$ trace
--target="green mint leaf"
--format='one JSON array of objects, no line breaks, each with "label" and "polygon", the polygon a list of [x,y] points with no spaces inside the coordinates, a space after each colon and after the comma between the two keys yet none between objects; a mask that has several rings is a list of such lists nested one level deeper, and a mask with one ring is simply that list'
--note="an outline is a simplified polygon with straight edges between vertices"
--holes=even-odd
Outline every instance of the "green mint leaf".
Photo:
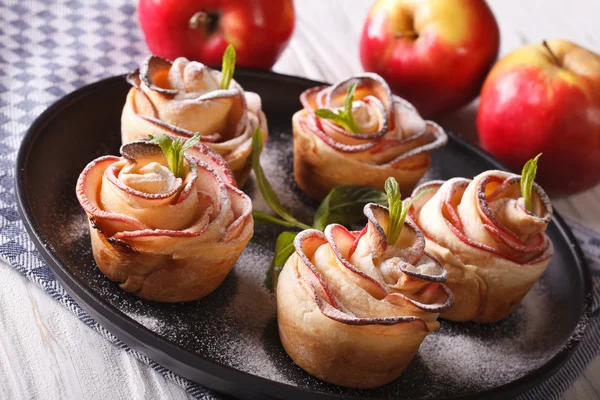
[{"label": "green mint leaf", "polygon": [[360,133],[360,128],[354,119],[351,112],[349,113],[347,119],[348,131],[352,133]]},{"label": "green mint leaf", "polygon": [[358,84],[354,83],[349,87],[347,95],[345,99],[343,116],[349,128],[349,131],[353,133],[360,133],[360,128],[356,122],[353,117],[352,110],[352,104],[354,100],[354,96],[357,85]]},{"label": "green mint leaf", "polygon": [[176,139],[173,143],[174,150],[177,154],[178,166],[176,177],[177,176],[183,177],[184,165],[184,155],[187,150],[200,142],[200,133],[195,133],[192,137],[188,139],[184,142],[182,142],[182,139]]},{"label": "green mint leaf", "polygon": [[318,118],[323,118],[331,120],[340,125],[345,123],[345,121],[342,116],[339,115],[328,109],[316,109],[314,112],[316,116],[320,117]]},{"label": "green mint leaf", "polygon": [[228,89],[234,74],[236,59],[236,53],[233,45],[229,44],[226,49],[223,56],[221,73],[222,75],[220,85],[220,89]]},{"label": "green mint leaf", "polygon": [[257,127],[253,133],[252,142],[253,151],[252,156],[252,164],[257,181],[257,185],[267,204],[280,216],[285,220],[289,221],[293,218],[287,208],[283,206],[269,181],[268,181],[260,164],[260,156],[262,149],[262,131]]},{"label": "green mint leaf", "polygon": [[273,258],[265,280],[265,285],[270,291],[274,292],[276,289],[278,276],[285,262],[294,254],[295,250],[293,242],[298,233],[285,231],[279,235],[276,242],[274,256]]},{"label": "green mint leaf", "polygon": [[385,183],[385,189],[388,201],[389,217],[388,228],[386,234],[388,240],[388,244],[395,244],[399,237],[409,212],[414,202],[424,194],[433,189],[426,189],[420,192],[404,204],[401,199],[401,195],[399,185],[397,181],[393,177],[389,177]]},{"label": "green mint leaf", "polygon": [[184,162],[184,152],[200,142],[200,134],[196,133],[184,143],[180,138],[173,139],[169,136],[165,134],[161,134],[156,136],[149,135],[149,137],[153,143],[159,145],[167,161],[168,167],[175,177],[183,178]]},{"label": "green mint leaf", "polygon": [[389,177],[386,181],[384,186],[388,201],[389,216],[387,232],[386,233],[388,241],[388,244],[394,244],[400,235],[403,226],[400,224],[403,208],[400,190],[398,182],[393,177]]},{"label": "green mint leaf", "polygon": [[291,224],[291,225],[300,229],[310,229],[310,226],[302,223],[293,217],[290,212],[280,201],[277,195],[265,175],[260,163],[260,156],[262,149],[262,131],[257,127],[253,133],[252,142],[253,151],[252,154],[252,164],[256,178],[258,188],[268,205],[284,220]]},{"label": "green mint leaf", "polygon": [[182,148],[183,144],[181,138],[177,138],[172,141],[172,150],[174,155],[175,169],[173,172],[176,177],[181,177],[183,168],[183,153]]},{"label": "green mint leaf", "polygon": [[200,143],[201,137],[199,133],[195,133],[192,137],[186,140],[187,141],[183,144],[182,151],[184,152],[188,150],[190,148]]},{"label": "green mint leaf", "polygon": [[178,156],[174,148],[172,138],[165,134],[161,134],[156,136],[150,136],[151,141],[158,145],[161,149],[167,161],[168,167],[177,178],[178,166]]},{"label": "green mint leaf", "polygon": [[429,188],[424,190],[423,190],[406,202],[406,204],[403,204],[402,211],[399,219],[400,231],[398,234],[398,237],[400,233],[410,210],[412,206],[420,197],[426,193],[431,191],[433,189]]},{"label": "green mint leaf", "polygon": [[252,213],[255,225],[259,225],[274,224],[279,225],[290,228],[297,228],[297,225],[295,223],[289,222],[259,211],[254,210]]},{"label": "green mint leaf", "polygon": [[540,153],[533,159],[527,161],[524,166],[522,170],[520,186],[521,190],[521,194],[524,199],[525,205],[528,211],[533,211],[532,196],[532,192],[533,184],[535,177],[537,173],[537,164],[538,160],[542,153]]},{"label": "green mint leaf", "polygon": [[328,109],[318,109],[313,112],[320,118],[324,118],[332,121],[336,124],[343,127],[347,131],[353,133],[360,133],[360,128],[353,117],[352,110],[352,105],[357,84],[353,83],[349,88],[344,103],[344,110],[338,110],[337,114]]},{"label": "green mint leaf", "polygon": [[368,187],[352,185],[334,187],[321,203],[314,217],[313,228],[323,231],[327,225],[334,223],[342,224],[349,227],[364,220],[363,210],[365,205],[369,203],[374,203],[386,205],[387,201],[386,195],[381,191]]},{"label": "green mint leaf", "polygon": [[354,98],[354,96],[357,85],[358,84],[354,83],[349,87],[345,100],[344,105],[344,113],[351,116],[352,114],[352,106]]},{"label": "green mint leaf", "polygon": [[353,133],[357,133],[359,130],[352,125],[341,115],[335,113],[330,110],[326,109],[318,109],[314,111],[314,112],[317,117],[326,119],[330,120],[336,124],[340,126],[347,131]]}]

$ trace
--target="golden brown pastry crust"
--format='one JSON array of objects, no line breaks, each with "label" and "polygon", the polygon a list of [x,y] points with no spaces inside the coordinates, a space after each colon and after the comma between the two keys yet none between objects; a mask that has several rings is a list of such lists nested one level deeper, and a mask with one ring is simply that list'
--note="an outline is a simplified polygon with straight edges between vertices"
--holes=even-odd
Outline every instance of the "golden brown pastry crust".
[{"label": "golden brown pastry crust", "polygon": [[[241,86],[232,80],[229,89],[223,90],[218,88],[221,76],[220,72],[209,68],[198,62],[190,62],[184,58],[178,58],[173,63],[155,56],[150,56],[139,69],[128,75],[128,81],[132,84],[123,109],[121,126],[123,144],[146,138],[150,135],[166,134],[173,137],[188,138],[198,131],[202,136],[202,143],[215,151],[227,161],[236,179],[238,187],[243,186],[251,170],[252,134],[257,127],[261,127],[264,144],[268,134],[266,118],[262,110],[261,98],[255,93],[245,92]],[[188,152],[193,156],[202,148],[197,146]]]},{"label": "golden brown pastry crust", "polygon": [[553,253],[552,243],[544,232],[551,218],[552,208],[547,196],[538,185],[534,184],[534,208],[533,213],[526,210],[520,194],[520,176],[502,171],[487,171],[477,176],[472,180],[456,178],[444,182],[438,181],[426,183],[415,190],[414,195],[427,188],[432,189],[416,201],[411,210],[411,216],[427,238],[427,251],[439,261],[448,272],[448,286],[457,297],[453,309],[443,314],[443,318],[457,321],[494,322],[504,318],[514,311],[524,297],[545,270]]},{"label": "golden brown pastry crust", "polygon": [[[394,177],[399,183],[402,191],[411,191],[429,167],[431,151],[444,145],[447,141],[447,136],[441,127],[430,121],[424,121],[412,105],[399,97],[392,95],[385,81],[376,74],[366,73],[327,87],[317,87],[306,91],[300,96],[304,108],[294,115],[292,120],[294,135],[294,175],[299,187],[313,199],[320,200],[334,187],[340,185],[361,185],[383,190],[385,181],[389,177]],[[322,108],[337,110],[342,104],[348,88],[353,83],[357,83],[352,113],[362,132],[358,134],[351,133],[328,120],[315,116],[314,110]]]},{"label": "golden brown pastry crust", "polygon": [[329,225],[323,233],[316,230],[307,230],[300,233],[295,240],[296,253],[289,258],[280,275],[277,286],[277,307],[280,338],[285,349],[295,363],[314,376],[328,382],[348,387],[369,388],[380,386],[397,378],[413,358],[425,336],[440,327],[436,319],[439,313],[447,310],[452,306],[453,298],[451,293],[442,283],[446,278],[446,273],[438,263],[424,252],[425,238],[409,223],[396,243],[388,246],[385,231],[388,216],[386,208],[369,203],[364,209],[370,223],[360,232],[350,232],[340,225]]},{"label": "golden brown pastry crust", "polygon": [[210,293],[220,284],[231,269],[253,234],[250,198],[236,188],[234,179],[224,160],[208,148],[200,160],[186,155],[184,178],[176,178],[167,167],[166,159],[158,146],[149,142],[139,141],[122,146],[122,157],[105,156],[93,161],[81,173],[76,187],[77,196],[89,219],[93,254],[99,268],[110,279],[120,283],[121,288],[145,299],[166,302],[175,302],[196,300]]}]

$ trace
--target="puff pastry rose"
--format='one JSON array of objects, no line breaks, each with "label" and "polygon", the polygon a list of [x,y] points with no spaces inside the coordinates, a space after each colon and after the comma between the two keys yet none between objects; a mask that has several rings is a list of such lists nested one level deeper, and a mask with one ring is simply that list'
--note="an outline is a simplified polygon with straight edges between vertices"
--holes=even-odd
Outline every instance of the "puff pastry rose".
[{"label": "puff pastry rose", "polygon": [[432,189],[416,200],[411,210],[411,216],[427,238],[427,250],[449,271],[447,284],[456,297],[456,304],[443,318],[458,321],[495,322],[509,315],[518,305],[546,268],[553,253],[553,247],[545,231],[551,219],[552,207],[546,194],[537,184],[533,184],[531,212],[526,208],[520,189],[521,175],[495,170],[482,173],[472,180],[461,178],[426,183],[415,190],[414,195],[427,188]]},{"label": "puff pastry rose", "polygon": [[250,198],[235,187],[235,181],[224,160],[212,151],[202,146],[198,146],[199,159],[186,155],[183,165],[183,177],[176,177],[167,167],[167,161],[158,145],[145,141],[137,141],[121,147],[122,157],[106,156],[92,161],[81,173],[76,188],[77,198],[89,217],[93,254],[99,268],[109,279],[120,283],[121,288],[142,298],[165,302],[188,301],[198,299],[212,292],[224,279],[249,241],[253,233]]},{"label": "puff pastry rose", "polygon": [[277,288],[277,306],[280,338],[285,349],[295,363],[314,376],[328,382],[348,387],[369,388],[380,386],[397,378],[413,358],[425,336],[438,328],[437,315],[451,308],[454,299],[451,293],[442,283],[446,280],[446,270],[425,252],[425,238],[412,224],[407,222],[396,243],[388,244],[385,232],[388,224],[387,208],[370,203],[364,207],[369,224],[360,232],[352,232],[337,224],[328,225],[323,233],[316,230],[305,230],[296,237],[294,244],[296,251],[288,260],[279,277]]},{"label": "puff pastry rose", "polygon": [[[122,142],[126,143],[147,138],[149,134],[156,136],[162,133],[174,137],[190,138],[197,131],[202,137],[202,143],[214,150],[227,161],[236,178],[238,187],[243,187],[251,169],[251,138],[254,130],[260,126],[265,142],[267,135],[267,125],[266,118],[262,110],[261,99],[256,93],[247,92],[236,82],[232,80],[227,90],[219,89],[221,73],[198,62],[191,62],[184,58],[179,58],[172,62],[151,55],[139,69],[129,74],[128,79],[132,86],[128,94],[122,115]],[[188,152],[193,156],[198,146]]]},{"label": "puff pastry rose", "polygon": [[[300,99],[304,108],[293,115],[294,147],[294,175],[299,187],[312,198],[319,200],[325,197],[332,188],[339,185],[362,185],[382,190],[387,177],[395,177],[403,191],[410,192],[429,167],[431,151],[444,145],[447,141],[447,136],[441,127],[430,121],[425,121],[411,104],[392,94],[386,82],[377,74],[365,73],[340,82],[332,86],[316,87],[303,92]],[[350,113],[355,123],[355,134],[334,120],[317,117],[315,110],[328,110],[338,113],[343,110],[349,90],[356,83],[356,87]]]}]

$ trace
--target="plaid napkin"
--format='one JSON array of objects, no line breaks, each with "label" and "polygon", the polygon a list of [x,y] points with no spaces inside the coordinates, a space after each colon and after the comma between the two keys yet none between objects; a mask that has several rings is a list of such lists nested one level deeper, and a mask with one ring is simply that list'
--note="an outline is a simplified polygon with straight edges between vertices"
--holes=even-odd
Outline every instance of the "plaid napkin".
[{"label": "plaid napkin", "polygon": [[[56,280],[28,237],[16,209],[13,173],[17,150],[23,135],[34,119],[54,101],[79,87],[106,77],[127,72],[136,68],[138,62],[147,52],[137,24],[134,1],[119,0],[109,1],[88,0],[50,1],[46,0],[24,1],[5,1],[0,3],[0,257],[37,284],[51,296],[70,310],[81,320],[117,346],[181,386],[196,398],[220,398],[217,394],[175,374],[128,347],[97,323],[77,305]],[[551,379],[521,397],[556,399],[580,376],[589,362],[600,352],[600,234],[571,221],[569,223],[585,253],[592,269],[594,288],[594,310],[587,334],[569,362]]]}]

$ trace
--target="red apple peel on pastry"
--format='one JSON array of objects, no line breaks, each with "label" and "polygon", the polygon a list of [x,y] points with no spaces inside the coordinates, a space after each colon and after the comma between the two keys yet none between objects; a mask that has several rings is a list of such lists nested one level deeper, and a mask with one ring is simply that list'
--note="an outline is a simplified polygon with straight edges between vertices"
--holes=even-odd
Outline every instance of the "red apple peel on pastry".
[{"label": "red apple peel on pastry", "polygon": [[[235,179],[225,160],[213,151],[198,143],[199,134],[184,143],[164,135],[153,138],[158,144],[145,140],[128,143],[121,147],[121,157],[105,156],[92,161],[82,172],[77,183],[76,191],[78,199],[89,219],[93,254],[97,265],[109,279],[119,283],[122,289],[145,299],[166,302],[192,301],[203,297],[212,292],[226,277],[254,233],[250,198],[235,187]],[[194,146],[202,146],[199,159],[185,154],[186,149]]]},{"label": "red apple peel on pastry", "polygon": [[329,224],[323,232],[313,229],[303,230],[294,240],[295,253],[289,258],[279,277],[277,285],[277,303],[279,332],[283,346],[294,362],[309,373],[324,381],[348,387],[371,388],[385,384],[397,378],[412,360],[425,336],[438,328],[437,316],[453,307],[453,295],[443,283],[446,279],[446,272],[440,264],[425,251],[425,238],[412,222],[406,221],[396,181],[394,199],[390,199],[390,208],[370,203],[363,208],[368,224],[360,231],[351,231],[338,224]]},{"label": "red apple peel on pastry", "polygon": [[453,309],[443,314],[443,318],[457,321],[494,322],[504,318],[514,311],[548,266],[553,253],[553,246],[545,232],[552,215],[552,206],[544,190],[533,181],[536,173],[538,156],[526,164],[521,175],[495,170],[483,172],[471,180],[463,178],[454,178],[447,181],[431,181],[417,188],[413,194],[417,194],[426,189],[431,190],[418,199],[411,210],[411,217],[426,237],[427,251],[439,261],[448,272],[448,286],[456,296],[456,303]]},{"label": "red apple peel on pastry", "polygon": [[235,51],[230,45],[224,54],[222,72],[216,71],[198,62],[191,62],[184,58],[178,58],[173,62],[154,56],[148,57],[141,65],[139,69],[129,74],[127,80],[132,86],[127,96],[121,119],[122,143],[126,143],[147,138],[149,134],[153,135],[166,134],[172,138],[188,139],[196,133],[200,133],[200,142],[206,146],[196,145],[189,149],[189,154],[196,157],[208,147],[216,152],[226,160],[234,174],[238,187],[243,186],[251,170],[252,133],[259,126],[263,132],[263,141],[267,139],[267,121],[262,109],[261,98],[255,93],[245,91],[233,78],[235,63]]},{"label": "red apple peel on pastry", "polygon": [[294,177],[300,188],[310,197],[316,200],[322,200],[332,188],[341,185],[367,186],[382,191],[387,177],[394,177],[404,192],[411,191],[427,170],[431,161],[430,152],[446,144],[447,136],[443,129],[433,122],[423,120],[416,109],[408,102],[392,94],[386,82],[378,74],[364,73],[329,86],[316,87],[303,92],[300,97],[303,109],[295,113],[292,119],[294,135]]}]

